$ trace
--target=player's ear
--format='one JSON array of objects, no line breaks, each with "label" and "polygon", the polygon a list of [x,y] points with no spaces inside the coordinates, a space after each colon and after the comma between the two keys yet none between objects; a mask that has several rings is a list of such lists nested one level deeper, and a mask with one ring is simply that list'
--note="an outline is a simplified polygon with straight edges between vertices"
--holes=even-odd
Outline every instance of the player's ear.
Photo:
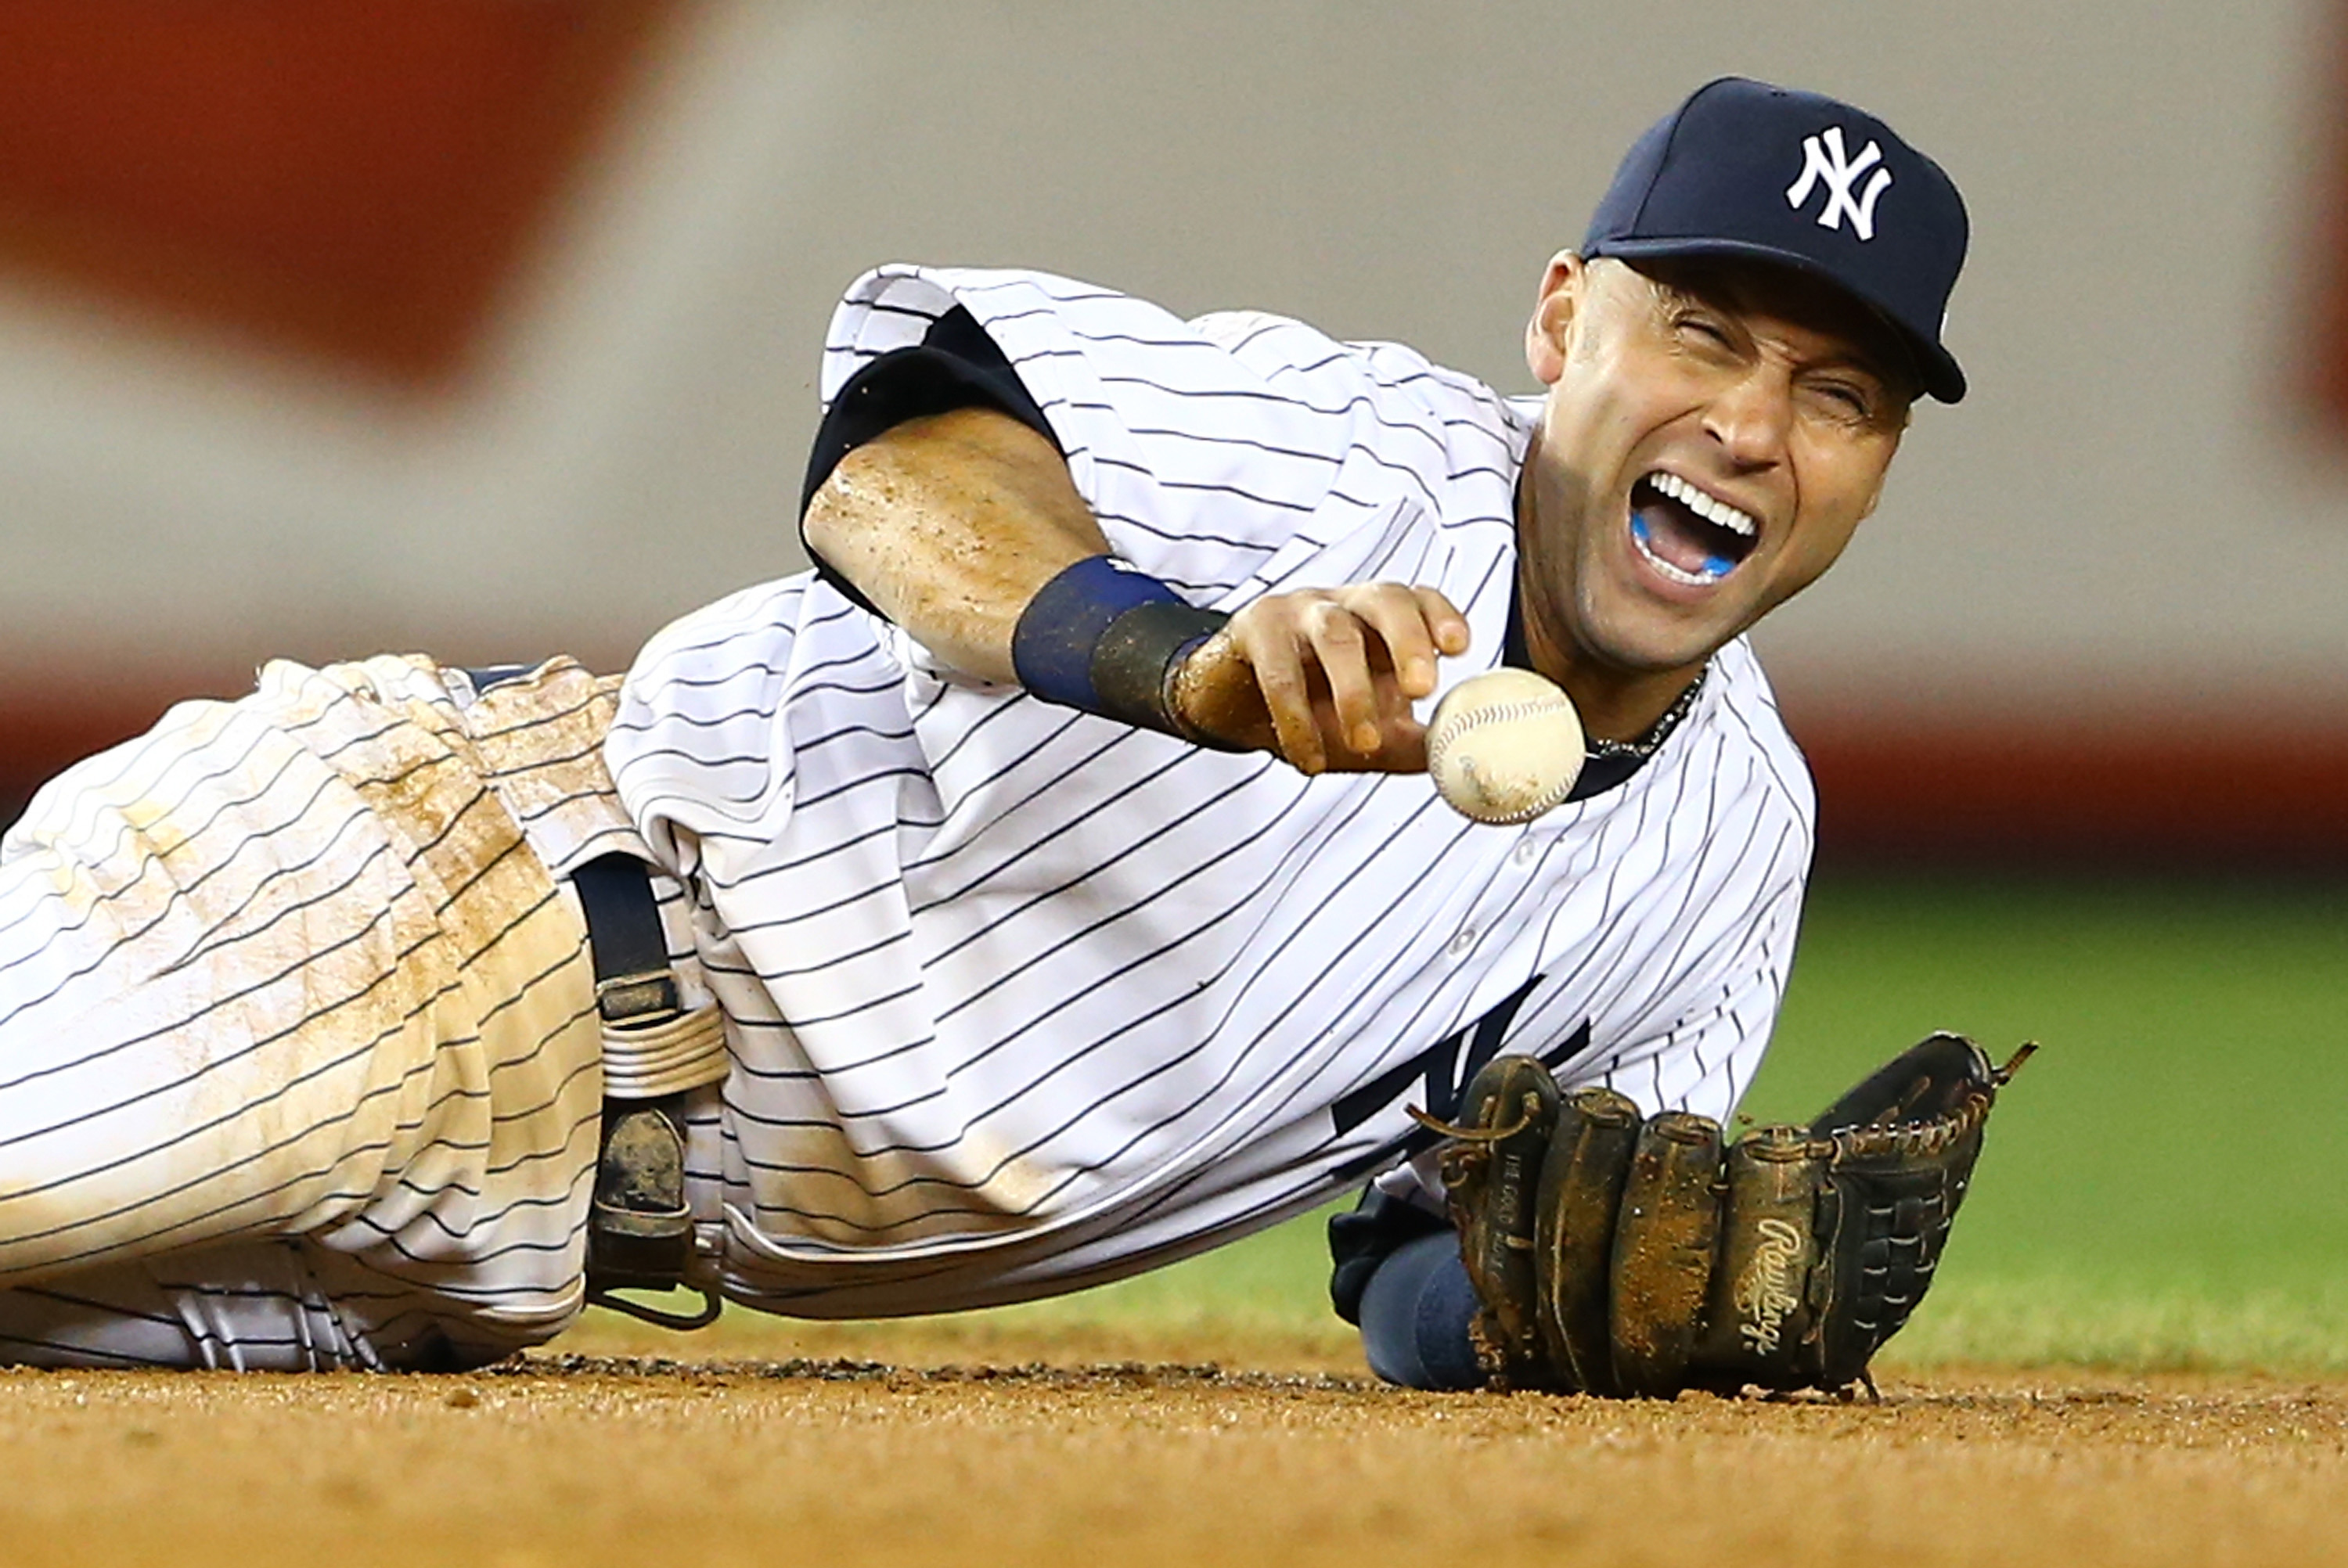
[{"label": "player's ear", "polygon": [[1587,264],[1572,251],[1560,251],[1549,262],[1525,336],[1528,368],[1543,385],[1553,385],[1562,374],[1571,327],[1588,281]]},{"label": "player's ear", "polygon": [[1864,521],[1873,516],[1880,504],[1884,488],[1885,476],[1879,475],[1872,489],[1859,514],[1859,520]]},{"label": "player's ear", "polygon": [[1896,456],[1899,446],[1907,427],[1907,419],[1903,413],[1899,429],[1892,434],[1890,452],[1887,454],[1875,477],[1872,487],[1859,515],[1861,521],[1872,516],[1881,501],[1892,458]]}]

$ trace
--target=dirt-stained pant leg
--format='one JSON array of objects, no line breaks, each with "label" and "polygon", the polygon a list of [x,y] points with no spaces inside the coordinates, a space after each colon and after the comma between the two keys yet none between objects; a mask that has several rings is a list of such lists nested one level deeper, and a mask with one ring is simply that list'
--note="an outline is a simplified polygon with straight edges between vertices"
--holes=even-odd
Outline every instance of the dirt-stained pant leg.
[{"label": "dirt-stained pant leg", "polygon": [[[140,1360],[254,1364],[223,1344],[246,1335],[261,1365],[436,1365],[483,1359],[555,1334],[577,1312],[602,1081],[591,972],[577,904],[530,849],[457,710],[426,661],[380,659],[319,671],[273,663],[251,698],[178,707],[149,735],[80,764],[46,788],[0,848],[0,1359],[84,1358],[117,1346]],[[592,708],[600,684],[572,666],[541,673]],[[169,1356],[170,1322],[180,1324],[182,1354]]]}]

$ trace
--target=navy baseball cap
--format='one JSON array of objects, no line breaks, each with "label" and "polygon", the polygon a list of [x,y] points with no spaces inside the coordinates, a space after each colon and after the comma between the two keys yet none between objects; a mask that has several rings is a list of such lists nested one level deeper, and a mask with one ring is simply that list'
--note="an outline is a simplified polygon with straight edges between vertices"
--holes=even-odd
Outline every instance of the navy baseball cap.
[{"label": "navy baseball cap", "polygon": [[1874,116],[1838,99],[1727,77],[1704,86],[1634,142],[1594,213],[1581,251],[1586,257],[1744,256],[1795,267],[1829,281],[1870,307],[1908,342],[1928,393],[1945,403],[1958,402],[1967,390],[1963,372],[1941,341],[1949,297],[1962,265],[1970,229],[1962,199],[1946,173]]}]

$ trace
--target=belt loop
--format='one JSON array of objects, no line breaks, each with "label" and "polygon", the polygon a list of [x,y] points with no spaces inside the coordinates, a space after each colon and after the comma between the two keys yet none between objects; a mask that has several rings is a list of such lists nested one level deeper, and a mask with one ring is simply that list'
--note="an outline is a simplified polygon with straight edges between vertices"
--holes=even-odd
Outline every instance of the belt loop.
[{"label": "belt loop", "polygon": [[603,1042],[605,1083],[597,1173],[588,1230],[588,1300],[671,1328],[698,1327],[715,1319],[723,1305],[714,1293],[703,1288],[704,1307],[694,1315],[675,1314],[611,1295],[618,1289],[669,1290],[683,1285],[694,1255],[694,1226],[685,1183],[685,1100],[688,1091],[722,1079],[727,1068],[722,1022],[714,1005],[685,1011],[645,865],[628,854],[608,854],[580,866],[571,875],[586,922]]},{"label": "belt loop", "polygon": [[589,931],[602,1037],[606,1099],[633,1101],[655,1100],[722,1080],[728,1069],[722,1020],[714,1005],[685,1011],[680,984],[668,961],[665,937],[645,866],[631,855],[614,853],[586,862],[572,873]]}]

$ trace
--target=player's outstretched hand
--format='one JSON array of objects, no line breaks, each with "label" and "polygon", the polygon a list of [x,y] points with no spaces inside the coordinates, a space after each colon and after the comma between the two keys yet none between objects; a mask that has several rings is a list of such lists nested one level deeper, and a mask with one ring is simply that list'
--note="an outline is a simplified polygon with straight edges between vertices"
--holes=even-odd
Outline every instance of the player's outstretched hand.
[{"label": "player's outstretched hand", "polygon": [[1395,582],[1269,594],[1251,603],[1188,658],[1176,677],[1172,699],[1183,723],[1220,742],[1275,753],[1306,774],[1337,771],[1423,772],[1426,766],[1425,729],[1412,715],[1411,703],[1435,691],[1437,657],[1466,652],[1470,631],[1461,612],[1437,589]]}]

